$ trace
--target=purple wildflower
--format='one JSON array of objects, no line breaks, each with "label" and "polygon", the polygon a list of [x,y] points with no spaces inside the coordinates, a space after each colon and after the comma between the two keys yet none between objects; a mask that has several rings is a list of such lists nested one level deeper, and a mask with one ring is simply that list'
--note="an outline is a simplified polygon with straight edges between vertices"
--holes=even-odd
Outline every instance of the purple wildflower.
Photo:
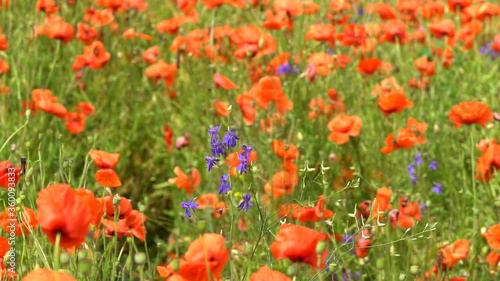
[{"label": "purple wildflower", "polygon": [[219,138],[218,138],[215,140],[216,141],[211,143],[211,154],[216,157],[218,157],[224,154],[226,146],[225,148],[225,145],[222,143],[221,143]]},{"label": "purple wildflower", "polygon": [[443,193],[443,188],[442,184],[434,182],[434,186],[431,190],[433,193],[434,191],[434,193],[439,195]]},{"label": "purple wildflower", "polygon": [[292,73],[292,72],[296,75],[297,75],[299,71],[297,67],[298,66],[292,65],[288,62],[286,62],[276,68],[276,74],[279,75],[288,75]]},{"label": "purple wildflower", "polygon": [[252,150],[252,146],[242,145],[242,147],[243,151],[238,155],[238,159],[239,159],[241,163],[237,166],[236,171],[241,174],[247,173],[250,159],[250,154]]},{"label": "purple wildflower", "polygon": [[245,193],[247,194],[243,195],[243,201],[238,205],[238,209],[243,210],[241,209],[245,209],[246,212],[248,212],[249,208],[250,207],[254,205],[250,202],[251,198],[251,195],[249,193]]},{"label": "purple wildflower", "polygon": [[225,174],[221,176],[220,180],[220,184],[218,192],[220,194],[224,193],[225,194],[232,190],[232,189],[229,183],[227,182],[229,178],[229,175],[227,174]]},{"label": "purple wildflower", "polygon": [[414,163],[418,166],[420,166],[421,165],[423,161],[422,160],[422,155],[423,154],[419,153],[415,155],[414,158],[415,162]]},{"label": "purple wildflower", "polygon": [[429,164],[428,168],[432,170],[437,170],[438,166],[437,168],[437,161],[433,161]]},{"label": "purple wildflower", "polygon": [[209,172],[211,171],[213,167],[217,165],[217,162],[219,162],[219,159],[214,157],[210,157],[206,155],[205,154],[205,159],[207,164],[206,165],[207,168]]},{"label": "purple wildflower", "polygon": [[492,59],[490,60],[494,60],[500,56],[500,52],[497,52],[491,48],[491,43],[487,42],[484,46],[480,47],[480,54],[486,56],[488,56]]},{"label": "purple wildflower", "polygon": [[235,147],[236,145],[237,140],[239,140],[239,138],[232,130],[228,130],[226,134],[223,139],[222,144],[226,146],[227,148],[231,147]]},{"label": "purple wildflower", "polygon": [[218,132],[220,128],[220,126],[216,126],[212,128],[209,128],[208,132],[210,136],[211,142],[212,143],[213,143],[219,138],[218,133]]},{"label": "purple wildflower", "polygon": [[424,213],[428,212],[427,211],[427,205],[424,203],[423,203],[419,205],[420,210]]},{"label": "purple wildflower", "polygon": [[189,198],[191,199],[187,202],[181,202],[181,206],[185,211],[185,215],[190,218],[192,215],[191,211],[193,211],[194,213],[195,209],[200,205],[198,204],[193,202],[194,200],[194,198]]}]

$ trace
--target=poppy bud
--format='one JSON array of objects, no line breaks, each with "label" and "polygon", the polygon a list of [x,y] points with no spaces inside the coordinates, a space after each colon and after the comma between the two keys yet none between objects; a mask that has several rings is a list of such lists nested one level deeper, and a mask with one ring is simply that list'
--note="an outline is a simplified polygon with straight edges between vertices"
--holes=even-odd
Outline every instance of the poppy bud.
[{"label": "poppy bud", "polygon": [[29,148],[31,147],[31,142],[29,141],[28,140],[25,144],[26,147]]},{"label": "poppy bud", "polygon": [[69,264],[69,263],[71,259],[70,255],[68,254],[70,253],[65,252],[60,254],[60,261],[61,265],[65,265]]},{"label": "poppy bud", "polygon": [[175,271],[173,272],[177,272],[179,269],[179,260],[177,259],[175,259],[171,262],[172,268]]},{"label": "poppy bud", "polygon": [[295,276],[297,272],[296,267],[292,265],[287,268],[287,273],[285,273],[289,276]]},{"label": "poppy bud", "polygon": [[419,270],[419,267],[416,265],[412,265],[410,268],[410,272],[413,274],[417,274]]},{"label": "poppy bud", "polygon": [[90,271],[92,267],[89,261],[87,260],[82,260],[84,261],[79,261],[78,266],[78,272],[82,273],[86,273],[90,272]]},{"label": "poppy bud", "polygon": [[87,251],[83,250],[84,251],[78,251],[78,255],[77,255],[79,260],[83,260],[87,258],[88,254]]},{"label": "poppy bud", "polygon": [[120,205],[121,201],[121,197],[117,194],[113,197],[113,206],[115,206],[115,207]]},{"label": "poppy bud", "polygon": [[31,110],[29,109],[25,111],[25,115],[27,119],[28,118],[31,116]]},{"label": "poppy bud", "polygon": [[197,222],[197,228],[200,232],[204,232],[205,231],[207,226],[207,222],[203,220],[201,220]]},{"label": "poppy bud", "polygon": [[326,247],[326,243],[323,241],[319,241],[316,246],[316,253],[320,255],[323,253]]},{"label": "poppy bud", "polygon": [[384,259],[380,258],[376,260],[376,268],[379,270],[383,269],[384,265]]},{"label": "poppy bud", "polygon": [[134,259],[135,263],[137,263],[139,265],[144,265],[147,261],[147,259],[145,253],[141,252],[134,254]]},{"label": "poppy bud", "polygon": [[406,279],[406,275],[404,273],[400,273],[399,278],[400,281],[402,281]]}]

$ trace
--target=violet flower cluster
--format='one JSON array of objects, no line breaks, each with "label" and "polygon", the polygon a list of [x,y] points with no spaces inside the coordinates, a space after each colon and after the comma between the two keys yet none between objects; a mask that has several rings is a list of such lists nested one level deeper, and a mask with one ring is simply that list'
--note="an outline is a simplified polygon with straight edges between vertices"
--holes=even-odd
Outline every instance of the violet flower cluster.
[{"label": "violet flower cluster", "polygon": [[[407,166],[407,171],[410,178],[412,185],[416,185],[418,181],[417,170],[416,168],[422,165],[423,163],[422,155],[423,154],[419,153],[414,156],[414,161]],[[433,182],[433,187],[430,192],[433,192],[439,195],[443,193],[443,186],[442,184],[437,182]],[[437,161],[431,161],[428,165],[428,169],[431,170],[435,171],[438,169],[438,165]]]}]

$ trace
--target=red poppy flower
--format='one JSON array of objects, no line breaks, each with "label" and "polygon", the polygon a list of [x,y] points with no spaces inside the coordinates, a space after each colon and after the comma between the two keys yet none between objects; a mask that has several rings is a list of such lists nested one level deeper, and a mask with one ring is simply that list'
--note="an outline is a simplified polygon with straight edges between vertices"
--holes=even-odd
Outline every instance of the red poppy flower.
[{"label": "red poppy flower", "polygon": [[293,280],[284,274],[276,270],[272,270],[265,266],[262,266],[255,272],[251,275],[249,281],[290,281]]},{"label": "red poppy flower", "polygon": [[93,150],[88,153],[95,165],[100,169],[96,172],[95,177],[96,182],[103,186],[108,187],[118,187],[122,185],[121,181],[116,173],[113,169],[117,164],[120,156],[120,154],[116,153],[109,153],[104,151],[98,150]]},{"label": "red poppy flower", "polygon": [[493,114],[489,107],[485,104],[481,102],[471,101],[467,101],[458,104],[452,107],[450,111],[448,116],[450,120],[458,129],[461,125],[478,124],[484,127],[486,123],[487,123],[493,120]]},{"label": "red poppy flower", "polygon": [[350,137],[355,137],[359,136],[361,130],[362,122],[361,118],[359,116],[355,115],[350,116],[345,114],[339,114],[333,119],[328,123],[328,128],[331,132],[327,139],[340,145],[348,142]]},{"label": "red poppy flower", "polygon": [[20,178],[21,167],[19,166],[15,167],[11,162],[7,160],[2,160],[4,161],[0,161],[0,187],[7,189],[10,187],[15,187]]},{"label": "red poppy flower", "polygon": [[185,190],[187,195],[189,195],[193,193],[196,189],[196,187],[200,185],[201,181],[201,175],[198,169],[194,168],[191,173],[192,174],[188,177],[177,165],[174,169],[174,172],[177,177],[168,179],[169,183],[171,183],[176,184],[179,189],[183,189]]},{"label": "red poppy flower", "polygon": [[238,87],[235,83],[225,76],[221,74],[217,73],[216,72],[213,76],[213,80],[216,85],[226,90],[230,90],[237,89]]},{"label": "red poppy flower", "polygon": [[282,224],[276,236],[276,240],[271,244],[270,249],[273,255],[276,260],[287,259],[291,260],[293,262],[302,262],[308,264],[314,268],[322,268],[324,267],[327,254],[327,248],[320,256],[320,260],[318,263],[318,254],[316,251],[316,247],[319,241],[327,240],[327,236],[312,229],[306,227],[289,224]]},{"label": "red poppy flower", "polygon": [[64,184],[57,184],[49,186],[38,193],[37,203],[38,209],[38,218],[40,227],[47,236],[52,245],[56,243],[56,237],[60,234],[60,246],[66,248],[71,248],[80,246],[85,240],[92,218],[92,214],[89,207],[81,197],[77,195],[75,191],[68,185]]},{"label": "red poppy flower", "polygon": [[54,271],[49,269],[43,268],[37,268],[27,274],[22,280],[25,281],[56,281],[54,280],[61,281],[77,281],[77,279],[76,279],[68,273],[61,271]]},{"label": "red poppy flower", "polygon": [[407,99],[407,98],[403,93],[395,92],[391,92],[386,94],[380,95],[377,102],[379,109],[383,112],[386,117],[393,113],[399,113],[405,109],[413,107],[413,102]]},{"label": "red poppy flower", "polygon": [[17,211],[10,208],[5,209],[0,215],[0,226],[4,229],[6,233],[9,233],[13,230],[10,228],[12,219],[16,220],[16,226],[14,231],[16,236],[26,235],[30,234],[32,230],[36,229],[37,225],[37,221],[35,212],[31,209],[26,207],[22,207],[21,214],[17,214]]},{"label": "red poppy flower", "polygon": [[280,197],[284,195],[293,193],[295,187],[298,183],[298,177],[296,173],[292,173],[287,171],[281,171],[274,174],[270,182],[266,183],[264,187],[266,193],[271,193],[275,199]]}]

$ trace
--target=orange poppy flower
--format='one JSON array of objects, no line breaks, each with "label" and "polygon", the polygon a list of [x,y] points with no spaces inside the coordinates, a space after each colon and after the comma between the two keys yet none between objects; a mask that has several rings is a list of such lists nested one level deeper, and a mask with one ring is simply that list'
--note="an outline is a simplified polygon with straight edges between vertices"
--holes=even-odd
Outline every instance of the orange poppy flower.
[{"label": "orange poppy flower", "polygon": [[493,114],[489,107],[485,104],[481,102],[471,101],[467,101],[458,104],[452,107],[450,111],[448,116],[451,122],[458,128],[462,125],[478,124],[484,127],[486,123],[487,123],[493,120]]},{"label": "orange poppy flower", "polygon": [[379,40],[382,41],[393,43],[404,44],[408,41],[408,38],[406,32],[406,24],[398,20],[388,20],[383,26],[382,30],[384,34],[381,36]]},{"label": "orange poppy flower", "polygon": [[377,188],[376,199],[372,205],[372,209],[371,211],[372,215],[375,220],[379,218],[380,217],[380,213],[382,213],[392,208],[392,207],[389,203],[392,194],[392,190],[386,187],[382,187],[378,189]]},{"label": "orange poppy flower", "polygon": [[253,98],[251,93],[249,92],[248,92],[243,94],[236,97],[236,102],[238,105],[242,113],[243,117],[243,123],[246,125],[250,125],[254,124],[257,111],[254,107],[253,104]]},{"label": "orange poppy flower", "polygon": [[[220,280],[222,272],[230,257],[228,252],[224,245],[225,241],[224,237],[218,234],[206,233],[205,234],[191,243],[183,259],[179,260],[179,264],[178,269],[174,271],[171,262],[167,267],[158,265],[157,270],[160,276],[168,280],[186,281],[190,280],[205,281],[209,281]],[[174,279],[168,279],[172,277]]]},{"label": "orange poppy flower", "polygon": [[38,193],[37,203],[38,211],[38,219],[40,227],[47,236],[52,245],[56,243],[56,237],[60,234],[60,247],[69,248],[77,247],[85,241],[89,226],[92,220],[92,214],[89,207],[81,197],[77,195],[75,191],[68,185],[64,184],[57,184],[49,186]]},{"label": "orange poppy flower", "polygon": [[105,228],[105,233],[107,237],[111,237],[115,235],[118,237],[124,237],[122,236],[131,237],[135,237],[142,241],[145,241],[146,229],[143,223],[146,221],[146,217],[140,212],[136,210],[132,210],[128,215],[121,219],[117,222],[113,220],[103,219],[101,221]]},{"label": "orange poppy flower", "polygon": [[67,109],[61,104],[57,102],[58,98],[52,96],[52,92],[50,90],[40,89],[34,89],[32,92],[32,97],[34,104],[34,109],[39,110],[46,112],[55,116],[62,119],[66,117]]},{"label": "orange poppy flower", "polygon": [[327,255],[327,248],[320,256],[320,260],[318,263],[318,257],[319,255],[316,251],[316,247],[319,242],[328,239],[327,235],[320,233],[315,230],[306,227],[289,224],[282,224],[276,236],[275,241],[271,244],[270,249],[273,255],[276,260],[287,259],[291,260],[293,262],[300,262],[308,264],[313,268],[323,268],[324,266]]},{"label": "orange poppy flower", "polygon": [[283,114],[292,109],[293,109],[293,102],[286,97],[284,92],[282,88],[280,78],[276,76],[266,76],[259,80],[259,81],[253,92],[255,99],[257,105],[266,110],[268,107],[270,102],[275,102],[276,109],[279,113]]},{"label": "orange poppy flower", "polygon": [[78,55],[73,63],[72,68],[74,72],[88,66],[91,70],[97,70],[105,67],[111,56],[105,49],[103,43],[99,41],[94,41],[89,45],[84,47],[84,54]]},{"label": "orange poppy flower", "polygon": [[4,74],[5,74],[9,73],[10,69],[10,68],[9,64],[1,59],[0,60],[0,76]]},{"label": "orange poppy flower", "polygon": [[154,46],[149,48],[142,53],[142,58],[146,63],[151,64],[155,63],[157,60],[157,59],[159,52],[159,46],[157,45]]},{"label": "orange poppy flower", "polygon": [[168,34],[177,34],[180,27],[186,23],[186,21],[184,17],[176,15],[175,14],[172,18],[162,21],[156,26],[156,28],[159,33]]},{"label": "orange poppy flower", "polygon": [[0,51],[5,51],[7,50],[9,46],[7,38],[5,34],[1,33],[1,29],[0,32]]},{"label": "orange poppy flower", "polygon": [[6,9],[8,8],[10,3],[9,4],[10,0],[0,0],[0,9]]},{"label": "orange poppy flower", "polygon": [[120,154],[116,153],[109,153],[104,151],[98,150],[93,150],[88,153],[94,163],[99,169],[95,174],[95,178],[96,182],[103,186],[108,187],[118,187],[122,185],[121,181],[116,173],[113,169],[117,164],[120,156]]},{"label": "orange poppy flower", "polygon": [[455,241],[452,245],[440,249],[439,253],[442,259],[441,262],[440,267],[446,270],[452,269],[457,262],[466,258],[468,255],[470,244],[469,240],[465,239]]},{"label": "orange poppy flower", "polygon": [[500,255],[497,251],[493,250],[487,256],[485,260],[486,262],[490,264],[490,268],[494,270],[495,270],[500,262]]},{"label": "orange poppy flower", "polygon": [[436,62],[430,61],[428,57],[426,56],[422,56],[414,61],[414,65],[418,70],[419,71],[421,76],[425,76],[427,77],[434,76],[435,74],[435,68]]},{"label": "orange poppy flower", "polygon": [[81,113],[68,112],[66,113],[65,122],[66,120],[65,126],[69,133],[73,134],[77,134],[82,133],[85,127],[85,121],[87,116],[85,114]]},{"label": "orange poppy flower", "polygon": [[55,281],[53,280],[62,281],[78,281],[73,276],[68,273],[61,271],[54,271],[49,269],[43,268],[36,268],[27,274],[22,280],[23,281]]},{"label": "orange poppy flower", "polygon": [[84,21],[88,22],[94,26],[99,27],[111,24],[114,20],[114,16],[112,11],[107,9],[99,10],[97,10],[93,8],[88,8],[85,10]]},{"label": "orange poppy flower", "polygon": [[234,56],[239,59],[247,58],[249,56],[255,59],[257,59],[265,55],[271,54],[275,52],[277,48],[277,46],[273,36],[263,32],[261,29],[253,25],[248,25],[239,27],[233,30],[229,37],[232,44],[234,44],[238,49],[234,52]]},{"label": "orange poppy flower", "polygon": [[262,266],[255,272],[251,275],[249,281],[291,281],[293,280],[281,272],[274,270],[272,270],[265,266]]},{"label": "orange poppy flower", "polygon": [[368,37],[368,35],[363,25],[353,24],[349,24],[344,26],[341,33],[337,35],[337,40],[339,40],[340,45],[345,46],[352,46],[356,48],[362,46],[364,46],[366,41]]},{"label": "orange poppy flower", "polygon": [[[36,216],[34,210],[26,207],[22,207],[22,212],[18,216],[16,209],[6,208],[0,215],[0,227],[4,229],[6,233],[10,233],[13,229],[16,236],[21,236],[30,234],[37,226],[37,221]],[[11,228],[12,224],[12,219],[16,220],[15,221],[15,229]]]},{"label": "orange poppy flower", "polygon": [[172,87],[175,83],[177,71],[177,64],[167,64],[164,60],[160,60],[146,68],[144,72],[147,78],[154,83],[158,83],[161,78],[167,86]]},{"label": "orange poppy flower", "polygon": [[44,12],[48,15],[53,14],[51,13],[56,13],[60,10],[59,9],[53,0],[38,0],[36,4],[36,11],[39,12]]},{"label": "orange poppy flower", "polygon": [[316,222],[322,220],[330,219],[334,215],[333,211],[325,209],[324,195],[320,195],[316,204],[315,207],[303,207],[299,209],[292,213],[293,218],[303,223],[308,222]]},{"label": "orange poppy flower", "polygon": [[367,14],[375,14],[379,15],[382,20],[388,20],[395,19],[396,17],[396,11],[394,7],[389,4],[385,3],[374,3],[370,4],[366,4],[365,9]]},{"label": "orange poppy flower", "polygon": [[293,193],[295,187],[298,183],[298,177],[296,173],[292,173],[287,171],[280,171],[275,173],[272,178],[270,182],[266,183],[264,187],[266,193],[271,193],[274,199],[281,197],[286,194],[290,194]]},{"label": "orange poppy flower", "polygon": [[440,18],[444,13],[445,8],[444,4],[440,1],[426,1],[426,2],[422,4],[419,10],[420,15],[423,19]]},{"label": "orange poppy flower", "polygon": [[500,33],[496,35],[493,40],[491,44],[491,48],[497,52],[500,52]]},{"label": "orange poppy flower", "polygon": [[386,94],[380,95],[377,102],[379,109],[383,112],[386,117],[393,113],[399,113],[405,109],[413,107],[413,103],[409,100],[407,98],[403,93],[397,92],[391,92]]},{"label": "orange poppy flower", "polygon": [[305,39],[306,41],[311,40],[313,40],[321,42],[326,42],[333,48],[335,48],[335,40],[334,42],[336,30],[334,26],[330,24],[312,24],[308,29],[305,35]]},{"label": "orange poppy flower", "polygon": [[[9,189],[9,187],[15,187],[21,176],[21,167],[19,166],[15,167],[11,162],[7,160],[2,160],[4,161],[0,161],[0,187],[7,189]],[[11,178],[15,178],[13,182]],[[11,179],[10,181],[8,180]]]},{"label": "orange poppy flower", "polygon": [[497,225],[490,226],[486,232],[481,234],[487,241],[488,245],[495,251],[499,250],[500,248],[500,224],[495,224]]},{"label": "orange poppy flower", "polygon": [[496,138],[489,143],[480,148],[483,154],[478,158],[476,168],[477,173],[476,178],[484,182],[489,182],[496,170],[500,170],[500,144],[496,144]]},{"label": "orange poppy flower", "polygon": [[458,11],[462,11],[467,7],[472,4],[473,1],[471,0],[447,0],[449,9],[454,12]]},{"label": "orange poppy flower", "polygon": [[124,197],[120,196],[120,200],[117,206],[114,205],[114,197],[111,195],[100,198],[96,198],[100,203],[107,217],[114,220],[115,216],[119,219],[124,219],[131,213],[132,209],[131,201]]},{"label": "orange poppy flower", "polygon": [[41,36],[45,36],[52,39],[56,39],[61,40],[62,43],[65,44],[69,43],[74,37],[75,30],[73,26],[67,22],[66,22],[59,16],[55,14],[51,14],[46,17],[42,26],[35,26],[35,37]]},{"label": "orange poppy flower", "polygon": [[237,84],[236,84],[227,77],[221,74],[217,73],[216,72],[213,76],[213,80],[216,85],[217,86],[222,88],[226,90],[231,90],[236,89],[238,88]]},{"label": "orange poppy flower", "polygon": [[217,195],[212,193],[208,193],[210,194],[204,194],[198,197],[197,200],[198,205],[197,209],[202,210],[204,210],[210,208],[212,212],[211,213],[213,218],[218,218],[225,214],[227,211],[227,205],[222,201],[220,201]]},{"label": "orange poppy flower", "polygon": [[315,119],[318,115],[320,116],[324,116],[328,118],[330,118],[333,113],[334,107],[334,105],[332,104],[325,103],[323,99],[320,97],[312,99],[309,103],[309,107],[311,111],[308,114],[308,118],[311,119]]},{"label": "orange poppy flower", "polygon": [[329,54],[320,52],[321,53],[313,53],[307,60],[308,64],[314,67],[315,75],[322,76],[324,76],[328,75],[334,71],[335,67],[335,60],[333,56]]},{"label": "orange poppy flower", "polygon": [[135,30],[131,28],[129,28],[123,32],[122,37],[125,39],[139,38],[148,41],[150,41],[154,38],[151,36],[143,33],[139,33],[135,32]]},{"label": "orange poppy flower", "polygon": [[303,4],[298,0],[275,0],[273,6],[275,11],[285,11],[288,15],[297,17],[302,15],[304,10]]},{"label": "orange poppy flower", "polygon": [[95,107],[91,104],[87,102],[80,102],[75,108],[78,113],[81,113],[85,115],[86,116],[88,116],[94,113],[95,111]]},{"label": "orange poppy flower", "polygon": [[300,153],[298,149],[295,145],[291,144],[286,144],[283,142],[276,139],[273,139],[271,146],[272,149],[276,155],[280,158],[285,161],[290,160],[295,160],[299,158],[300,157]]},{"label": "orange poppy flower", "polygon": [[179,189],[183,189],[185,190],[187,195],[188,195],[192,194],[201,183],[201,175],[198,169],[194,168],[193,168],[190,176],[188,177],[177,165],[174,169],[174,172],[177,177],[168,179],[169,183],[176,184]]},{"label": "orange poppy flower", "polygon": [[215,113],[219,116],[224,117],[228,117],[230,113],[228,109],[229,108],[229,104],[227,102],[217,101],[213,106],[215,109]]},{"label": "orange poppy flower", "polygon": [[262,24],[264,28],[271,30],[281,30],[285,27],[289,31],[292,27],[293,21],[289,18],[286,12],[287,11],[281,11],[275,14],[269,9],[268,8],[265,12],[265,20]]},{"label": "orange poppy flower", "polygon": [[169,152],[171,152],[173,147],[173,137],[174,133],[172,129],[171,129],[169,125],[164,125],[163,128],[164,136],[163,138],[166,144],[168,153]]},{"label": "orange poppy flower", "polygon": [[364,258],[368,255],[371,244],[371,238],[369,233],[368,230],[364,229],[360,235],[357,238],[355,250],[356,254],[359,258]]},{"label": "orange poppy flower", "polygon": [[328,137],[329,140],[336,143],[340,145],[348,142],[350,137],[355,137],[359,136],[361,129],[362,125],[362,121],[359,116],[355,115],[350,116],[342,113],[338,115],[334,118],[328,123],[328,128],[331,132]]},{"label": "orange poppy flower", "polygon": [[451,38],[454,36],[455,32],[455,25],[453,21],[449,19],[444,19],[440,21],[429,25],[429,29],[431,33],[431,34],[437,38],[441,38],[446,37]]},{"label": "orange poppy flower", "polygon": [[378,83],[373,87],[372,92],[372,96],[377,96],[391,93],[392,92],[404,92],[404,87],[400,85],[399,85],[394,76],[390,76],[392,77],[385,78],[379,83]]},{"label": "orange poppy flower", "polygon": [[87,205],[89,207],[92,219],[91,220],[90,224],[95,225],[93,226],[98,227],[102,218],[104,214],[104,208],[102,204],[94,195],[89,189],[83,188],[79,188],[75,190],[75,194],[84,200]]}]

